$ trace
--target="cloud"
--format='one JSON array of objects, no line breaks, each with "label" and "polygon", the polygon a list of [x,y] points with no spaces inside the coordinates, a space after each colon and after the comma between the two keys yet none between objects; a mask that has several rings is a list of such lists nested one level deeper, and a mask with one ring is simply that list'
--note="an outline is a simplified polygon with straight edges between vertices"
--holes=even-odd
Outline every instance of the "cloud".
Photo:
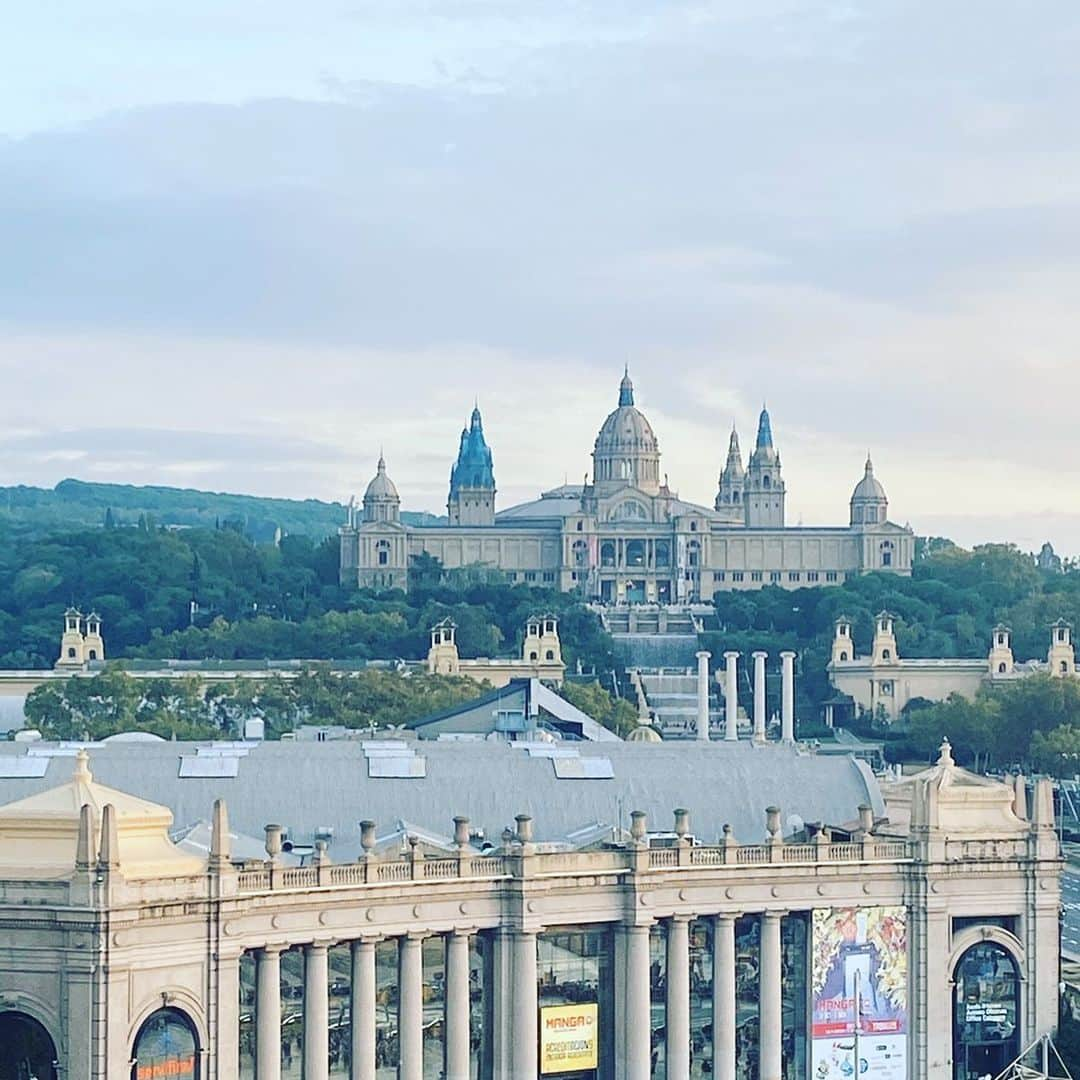
[{"label": "cloud", "polygon": [[[111,432],[86,450],[85,467],[165,480],[181,477],[335,498],[362,487],[380,443],[409,502],[438,509],[460,424],[480,392],[504,502],[580,476],[624,362],[630,363],[679,491],[708,503],[733,419],[748,443],[761,399],[769,400],[784,456],[793,520],[840,521],[869,444],[900,519],[978,522],[1020,537],[1039,519],[1080,540],[1060,511],[1080,477],[1063,444],[1080,384],[1072,298],[1079,288],[1080,156],[1072,136],[1080,79],[1074,60],[1080,14],[1061,0],[1042,5],[1039,20],[1005,0],[984,4],[978,20],[903,2],[857,3],[447,0],[368,0],[314,5],[304,19],[279,2],[245,15],[200,1],[161,16],[112,0],[78,32],[114,42],[117,70],[163,58],[147,82],[94,82],[92,104],[56,105],[70,121],[0,143],[0,375],[14,392],[0,408],[8,429],[44,431],[56,443],[0,459],[0,474],[58,479],[68,433]],[[215,41],[204,67],[184,62],[206,29]],[[4,115],[31,95],[24,63]],[[93,73],[87,63],[69,65],[72,90]],[[216,49],[237,59],[217,71]]]}]

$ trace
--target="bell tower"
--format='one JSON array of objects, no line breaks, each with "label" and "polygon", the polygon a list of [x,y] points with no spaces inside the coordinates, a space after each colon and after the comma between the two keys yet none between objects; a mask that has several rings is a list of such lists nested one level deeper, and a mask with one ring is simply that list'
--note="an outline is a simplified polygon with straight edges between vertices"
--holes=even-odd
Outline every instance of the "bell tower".
[{"label": "bell tower", "polygon": [[85,644],[82,632],[82,615],[75,607],[69,607],[64,614],[64,630],[61,641],[60,654],[55,666],[59,668],[80,668],[84,666],[85,660]]},{"label": "bell tower", "polygon": [[872,665],[892,665],[899,661],[897,643],[894,632],[894,615],[884,610],[876,617],[872,651]]},{"label": "bell tower", "polygon": [[1015,667],[1014,655],[1011,646],[1011,629],[1003,624],[998,624],[992,631],[991,649],[988,658],[989,673],[992,678],[1005,676],[1013,674]]},{"label": "bell tower", "polygon": [[833,664],[849,662],[855,660],[855,655],[851,620],[846,616],[842,616],[836,620],[835,625],[831,659]]},{"label": "bell tower", "polygon": [[1063,620],[1059,620],[1050,626],[1051,638],[1050,647],[1048,655],[1048,663],[1051,675],[1060,677],[1076,675],[1075,652],[1071,637],[1073,628],[1070,624]]},{"label": "bell tower", "polygon": [[770,415],[764,407],[760,415],[755,449],[750,457],[744,481],[744,495],[746,526],[754,528],[783,528],[785,520],[786,489],[782,476],[780,456],[774,446]]}]

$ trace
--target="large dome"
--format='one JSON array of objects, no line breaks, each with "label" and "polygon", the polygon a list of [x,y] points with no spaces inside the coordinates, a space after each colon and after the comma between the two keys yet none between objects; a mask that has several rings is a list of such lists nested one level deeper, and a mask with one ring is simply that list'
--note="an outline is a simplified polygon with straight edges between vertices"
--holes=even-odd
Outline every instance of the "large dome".
[{"label": "large dome", "polygon": [[594,446],[594,482],[599,485],[618,486],[629,484],[655,494],[659,489],[659,449],[657,440],[649,421],[634,405],[633,385],[627,371],[621,381],[618,407],[607,416],[602,425]]},{"label": "large dome", "polygon": [[872,461],[868,455],[865,467],[864,476],[855,487],[852,496],[852,501],[887,501],[887,496],[882,484],[877,479],[874,474]]},{"label": "large dome", "polygon": [[377,473],[370,482],[365,492],[364,500],[375,499],[388,499],[399,500],[399,495],[396,487],[386,472],[384,457],[380,454],[377,467]]}]

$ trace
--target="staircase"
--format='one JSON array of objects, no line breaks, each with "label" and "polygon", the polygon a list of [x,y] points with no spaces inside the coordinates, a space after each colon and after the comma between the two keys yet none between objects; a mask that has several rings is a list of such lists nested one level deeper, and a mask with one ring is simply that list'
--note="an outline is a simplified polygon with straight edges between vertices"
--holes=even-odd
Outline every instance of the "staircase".
[{"label": "staircase", "polygon": [[[650,709],[656,718],[656,726],[666,738],[694,738],[696,734],[697,702],[697,681],[696,668],[639,668],[640,682]],[[723,738],[724,720],[722,698],[715,700],[715,689],[710,687],[710,738]]]}]

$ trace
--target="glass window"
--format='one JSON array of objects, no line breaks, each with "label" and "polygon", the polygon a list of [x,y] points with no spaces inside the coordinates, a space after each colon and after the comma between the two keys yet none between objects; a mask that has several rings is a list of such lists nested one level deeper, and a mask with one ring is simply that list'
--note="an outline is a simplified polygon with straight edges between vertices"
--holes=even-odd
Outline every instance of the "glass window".
[{"label": "glass window", "polygon": [[651,1077],[655,1080],[667,1080],[665,1036],[666,1032],[666,928],[659,924],[653,926],[650,931],[650,982],[651,1028],[650,1038],[651,1054]]},{"label": "glass window", "polygon": [[736,921],[736,1075],[739,1080],[757,1080],[759,1059],[759,984],[760,924],[758,916],[743,916]]},{"label": "glass window", "polygon": [[732,581],[742,582],[744,579],[744,572],[740,571],[734,571],[732,574]]},{"label": "glass window", "polygon": [[176,1008],[162,1008],[155,1012],[144,1022],[135,1040],[132,1057],[132,1080],[151,1080],[165,1076],[179,1080],[199,1080],[199,1053],[194,1027],[186,1015]]},{"label": "glass window", "polygon": [[558,1076],[572,1080],[592,1080],[613,1075],[615,1050],[614,1023],[613,933],[609,926],[555,930],[538,935],[538,993],[541,1030],[544,1022],[545,1010],[553,1007],[596,1004],[598,1008],[598,1070],[561,1071]]},{"label": "glass window", "polygon": [[784,1080],[800,1080],[807,1075],[807,1016],[808,988],[807,984],[809,927],[807,913],[798,913],[782,918],[781,929],[783,997],[782,1014],[783,1047],[782,1054]]},{"label": "glass window", "polygon": [[713,983],[713,919],[692,921],[690,928],[691,1038],[691,1062],[690,1077],[695,1078],[711,1078],[713,1074],[713,1022],[712,1005]]},{"label": "glass window", "polygon": [[760,582],[763,580],[763,576],[762,571],[751,571],[751,580],[754,582]]},{"label": "glass window", "polygon": [[781,580],[781,572],[776,571],[772,571],[770,574],[770,582],[776,583]]},{"label": "glass window", "polygon": [[994,942],[983,942],[966,951],[957,965],[954,976],[954,1077],[958,1080],[969,1080],[986,1074],[997,1075],[1018,1055],[1019,981],[1016,963],[1004,947]]}]

